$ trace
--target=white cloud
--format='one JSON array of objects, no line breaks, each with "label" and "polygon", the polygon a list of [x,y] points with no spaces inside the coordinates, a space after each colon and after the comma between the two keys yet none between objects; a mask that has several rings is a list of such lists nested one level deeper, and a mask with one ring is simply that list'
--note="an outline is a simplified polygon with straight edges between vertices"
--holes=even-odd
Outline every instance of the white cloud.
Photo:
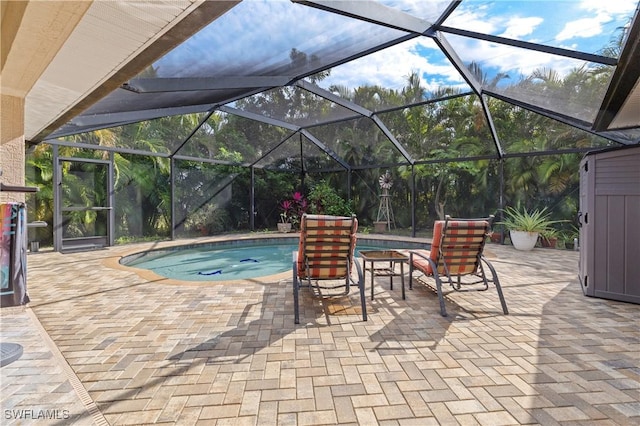
[{"label": "white cloud", "polygon": [[[439,50],[431,40],[426,38],[418,38],[386,49],[340,66],[333,69],[330,77],[320,83],[324,88],[334,84],[342,85],[352,88],[364,85],[378,85],[385,88],[399,90],[407,85],[407,78],[411,72],[416,71],[422,79],[422,85],[428,90],[434,90],[445,85],[457,85],[464,81],[452,65],[440,54]],[[437,57],[441,57],[442,61],[437,63],[431,62],[430,55],[424,55],[425,51],[432,51],[437,53]],[[425,74],[430,78],[429,82],[424,79]]]},{"label": "white cloud", "polygon": [[507,38],[518,39],[524,36],[532,34],[536,27],[540,25],[543,21],[543,19],[539,17],[530,17],[522,18],[520,17],[510,18],[506,25],[505,31],[500,35]]},{"label": "white cloud", "polygon": [[638,6],[637,0],[611,0],[607,1],[597,0],[583,0],[578,4],[578,8],[587,11],[590,17],[582,18],[567,22],[563,28],[554,38],[558,41],[562,41],[574,38],[586,38],[595,36],[611,30],[603,27],[608,23],[614,21],[618,21],[632,15],[631,14]]},{"label": "white cloud", "polygon": [[469,29],[473,29],[473,31],[477,32],[490,34],[495,32],[498,23],[495,17],[492,17],[486,14],[484,7],[476,10],[461,10],[446,21],[446,25],[457,28]]},{"label": "white cloud", "polygon": [[532,34],[537,27],[541,25],[545,20],[541,17],[537,16],[503,15],[494,15],[492,10],[480,7],[472,10],[468,9],[460,10],[447,21],[445,25],[463,29],[471,29],[476,32],[488,34],[493,34],[508,38],[519,39],[525,36]]},{"label": "white cloud", "polygon": [[558,41],[562,41],[574,38],[586,38],[595,36],[603,32],[602,24],[610,21],[611,17],[606,14],[600,14],[591,18],[583,18],[566,23],[563,29],[556,35],[555,39]]},{"label": "white cloud", "polygon": [[613,15],[627,15],[639,6],[636,0],[611,0],[607,1],[599,0],[581,0],[579,7],[586,10],[597,14],[606,13]]},{"label": "white cloud", "polygon": [[582,61],[530,50],[517,48],[498,44],[461,38],[452,39],[452,45],[457,52],[473,52],[472,58],[470,55],[461,58],[466,63],[475,58],[481,58],[477,62],[485,72],[499,72],[509,74],[511,84],[515,82],[523,75],[530,75],[535,69],[548,68],[553,69],[563,76],[572,69],[583,65]]}]

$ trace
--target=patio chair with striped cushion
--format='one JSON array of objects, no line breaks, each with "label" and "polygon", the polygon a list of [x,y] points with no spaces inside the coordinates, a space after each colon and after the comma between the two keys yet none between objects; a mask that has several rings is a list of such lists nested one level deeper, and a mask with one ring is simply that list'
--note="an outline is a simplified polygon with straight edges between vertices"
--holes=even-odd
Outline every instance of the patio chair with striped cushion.
[{"label": "patio chair with striped cushion", "polygon": [[[343,296],[348,294],[351,286],[359,286],[363,321],[367,320],[364,290],[364,277],[359,263],[353,259],[356,243],[357,218],[355,217],[304,214],[301,219],[299,244],[298,251],[293,253],[293,273],[294,317],[295,323],[299,325],[299,291],[301,287],[308,287],[313,290],[314,294],[321,297]],[[357,273],[357,281],[352,273],[354,265]]]},{"label": "patio chair with striped cushion", "polygon": [[[493,283],[496,288],[504,314],[509,314],[495,269],[483,254],[486,239],[490,232],[493,216],[481,219],[455,219],[447,215],[444,221],[440,220],[435,222],[431,250],[413,250],[409,251],[410,258],[409,279],[411,289],[414,269],[420,271],[427,277],[432,277],[435,281],[442,316],[447,316],[443,294],[442,281],[448,282],[453,291],[486,291],[489,287],[489,283]],[[488,277],[485,268],[491,273]]]}]

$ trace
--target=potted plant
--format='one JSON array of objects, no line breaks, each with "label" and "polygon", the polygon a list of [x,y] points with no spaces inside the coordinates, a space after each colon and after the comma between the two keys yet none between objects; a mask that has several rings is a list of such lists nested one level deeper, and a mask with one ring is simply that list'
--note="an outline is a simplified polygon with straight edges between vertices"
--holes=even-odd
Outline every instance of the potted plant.
[{"label": "potted plant", "polygon": [[574,225],[570,229],[561,234],[561,239],[563,240],[565,249],[574,250],[578,250],[579,248],[578,242],[579,238],[579,230]]},{"label": "potted plant", "polygon": [[374,229],[376,233],[383,233],[387,231],[388,224],[387,221],[374,221]]},{"label": "potted plant", "polygon": [[285,200],[281,202],[280,207],[282,211],[280,215],[280,221],[278,224],[278,230],[281,232],[290,232],[291,230],[299,225],[302,215],[307,211],[308,203],[303,194],[299,192],[295,192],[291,199]]},{"label": "potted plant", "polygon": [[556,229],[552,228],[548,228],[548,229],[540,233],[540,242],[542,247],[547,248],[556,248],[559,233]]},{"label": "potted plant", "polygon": [[492,243],[496,243],[499,244],[503,243],[504,239],[503,235],[504,233],[503,227],[499,225],[495,225],[497,226],[494,226],[490,234],[489,235],[489,239]]},{"label": "potted plant", "polygon": [[563,221],[554,221],[549,219],[550,215],[547,211],[546,207],[541,210],[537,209],[531,212],[524,208],[515,208],[510,206],[504,209],[505,218],[500,224],[504,226],[509,232],[511,241],[514,247],[519,250],[532,250],[535,246],[538,240],[540,233],[548,231],[553,223],[561,222]]},{"label": "potted plant", "polygon": [[290,221],[290,217],[288,215],[286,211],[285,211],[280,214],[280,223],[279,221],[277,225],[279,233],[280,232],[286,233],[291,231],[292,227],[292,225]]}]

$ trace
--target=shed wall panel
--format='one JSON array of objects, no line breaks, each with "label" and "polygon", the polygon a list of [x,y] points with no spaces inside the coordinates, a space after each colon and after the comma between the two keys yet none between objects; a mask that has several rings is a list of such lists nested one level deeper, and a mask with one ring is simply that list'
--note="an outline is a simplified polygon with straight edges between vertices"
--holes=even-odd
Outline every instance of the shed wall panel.
[{"label": "shed wall panel", "polygon": [[640,169],[639,165],[640,159],[640,154],[636,155],[629,155],[628,158],[620,157],[600,159],[595,161],[595,195],[640,195]]},{"label": "shed wall panel", "polygon": [[608,220],[601,226],[606,229],[607,239],[605,246],[606,250],[606,279],[600,289],[606,291],[616,293],[622,293],[624,289],[624,242],[625,234],[624,229],[625,225],[623,221],[624,213],[624,196],[610,196],[606,197],[596,197],[596,199],[606,203],[608,212],[607,213]]},{"label": "shed wall panel", "polygon": [[[595,198],[593,211],[589,212],[590,218],[590,227],[593,234],[592,244],[594,256],[594,259],[586,259],[590,266],[590,270],[592,271],[590,283],[593,290],[600,289],[606,289],[608,262],[608,250],[609,236],[607,226],[596,226],[595,220],[608,222],[608,213],[609,211],[606,197]],[[590,295],[595,295],[592,291]]]},{"label": "shed wall panel", "polygon": [[582,227],[580,233],[581,238],[579,268],[580,279],[585,295],[636,303],[640,303],[640,145],[628,148],[591,153],[583,159],[580,170],[581,176],[580,203],[581,223]]},{"label": "shed wall panel", "polygon": [[626,244],[625,249],[625,284],[624,293],[640,297],[640,196],[628,196],[625,202],[625,219],[624,221],[627,225],[625,231],[625,240]]}]

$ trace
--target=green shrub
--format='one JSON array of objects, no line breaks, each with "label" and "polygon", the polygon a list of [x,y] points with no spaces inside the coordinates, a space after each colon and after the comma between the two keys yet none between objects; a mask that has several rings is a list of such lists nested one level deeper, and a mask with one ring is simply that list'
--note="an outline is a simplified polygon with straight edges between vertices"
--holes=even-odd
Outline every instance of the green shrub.
[{"label": "green shrub", "polygon": [[348,201],[341,197],[332,186],[323,180],[317,183],[311,190],[308,197],[310,213],[317,214],[323,214],[341,216],[349,216],[355,212],[350,201]]}]

